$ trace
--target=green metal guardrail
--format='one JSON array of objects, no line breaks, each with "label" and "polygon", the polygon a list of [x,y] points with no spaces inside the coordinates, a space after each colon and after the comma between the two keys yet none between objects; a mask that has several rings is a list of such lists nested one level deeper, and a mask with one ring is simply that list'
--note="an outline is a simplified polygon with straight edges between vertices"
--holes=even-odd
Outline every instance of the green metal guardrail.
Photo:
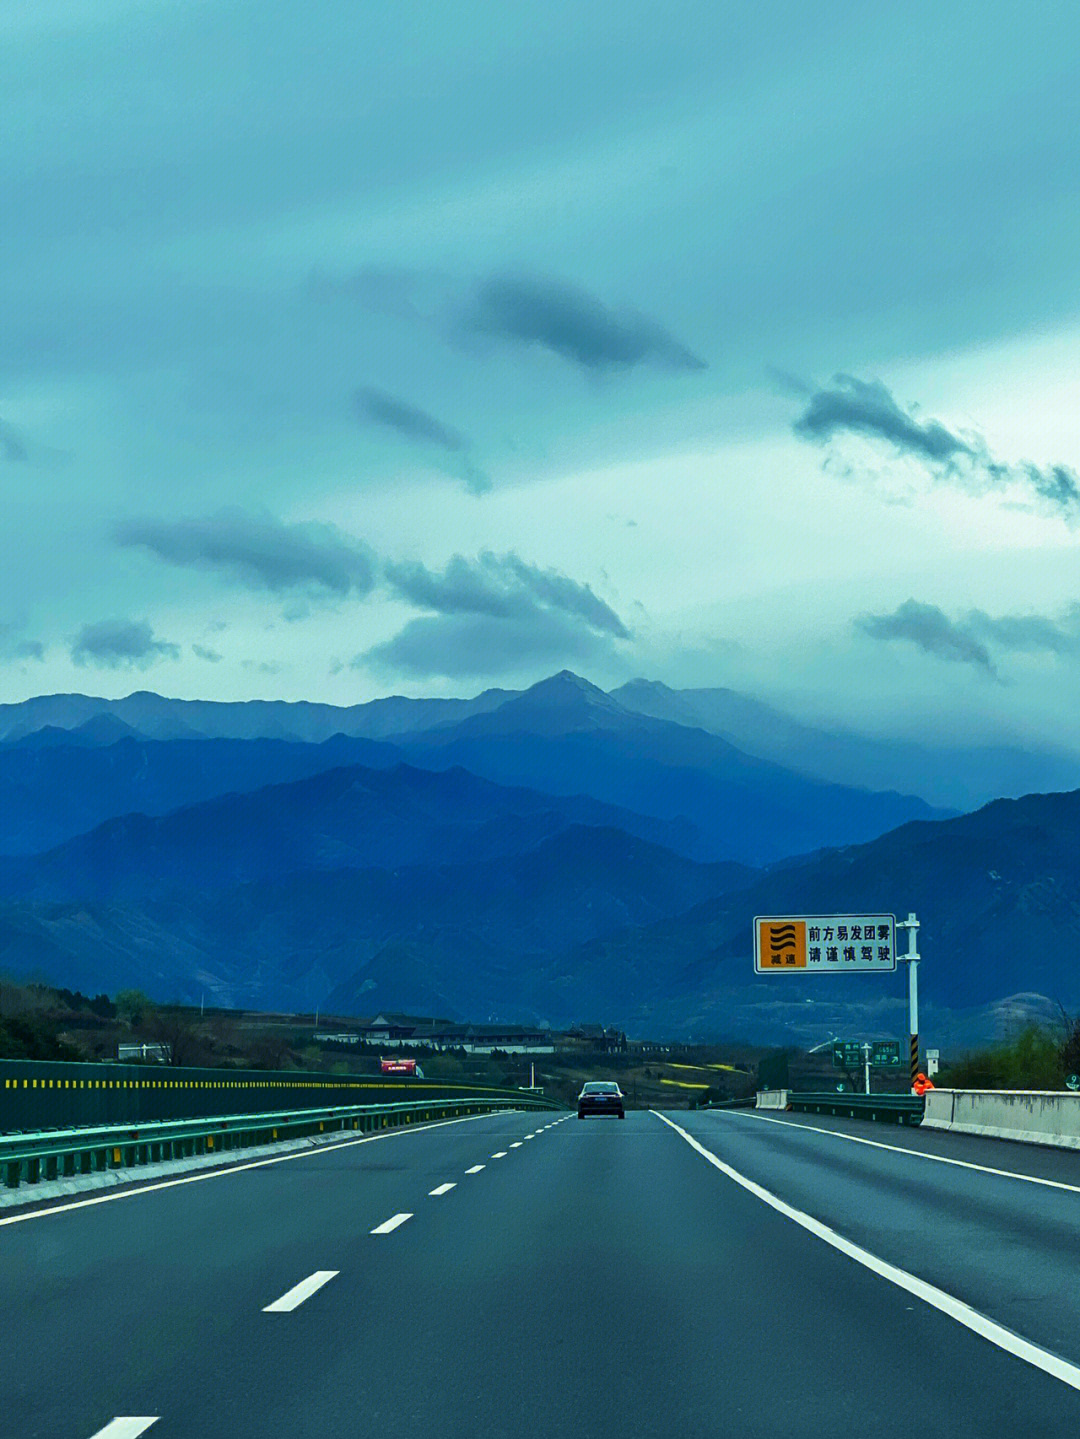
[{"label": "green metal guardrail", "polygon": [[413,1123],[507,1110],[552,1110],[561,1108],[553,1101],[527,1096],[521,1099],[473,1097],[465,1099],[439,1099],[397,1104],[336,1107],[322,1110],[283,1111],[254,1115],[232,1115],[201,1119],[12,1135],[0,1137],[0,1165],[6,1189],[22,1185],[193,1156],[224,1154],[231,1150],[335,1131],[370,1131]]},{"label": "green metal guardrail", "polygon": [[906,1094],[892,1094],[872,1095],[832,1093],[807,1093],[789,1092],[788,1108],[792,1111],[816,1113],[911,1125],[921,1124],[924,1108],[923,1097]]}]

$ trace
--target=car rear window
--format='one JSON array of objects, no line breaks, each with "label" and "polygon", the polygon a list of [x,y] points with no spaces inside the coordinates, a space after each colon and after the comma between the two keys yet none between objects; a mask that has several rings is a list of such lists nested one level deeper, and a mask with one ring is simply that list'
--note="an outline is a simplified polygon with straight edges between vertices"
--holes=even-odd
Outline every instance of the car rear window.
[{"label": "car rear window", "polygon": [[583,1092],[592,1094],[599,1093],[618,1093],[618,1086],[614,1083],[603,1083],[596,1082],[584,1084]]}]

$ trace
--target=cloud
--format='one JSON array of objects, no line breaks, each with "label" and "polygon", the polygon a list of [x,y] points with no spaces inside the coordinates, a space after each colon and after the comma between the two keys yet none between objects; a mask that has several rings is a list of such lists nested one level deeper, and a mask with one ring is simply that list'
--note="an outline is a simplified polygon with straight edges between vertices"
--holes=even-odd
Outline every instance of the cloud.
[{"label": "cloud", "polygon": [[994,617],[978,610],[972,611],[967,618],[967,628],[987,642],[1004,650],[1020,653],[1050,652],[1060,656],[1080,653],[1080,605],[1073,605],[1057,620],[1041,615],[1009,615]]},{"label": "cloud", "polygon": [[972,455],[972,450],[965,442],[935,421],[922,423],[902,410],[886,387],[880,381],[864,382],[848,375],[836,375],[832,389],[819,390],[811,395],[807,409],[794,426],[795,432],[807,438],[827,440],[843,429],[892,442],[898,450],[935,462],[947,462],[959,455]]},{"label": "cloud", "polygon": [[367,668],[389,674],[405,673],[415,678],[440,677],[459,678],[512,672],[539,663],[597,661],[607,655],[605,639],[573,623],[567,616],[551,611],[535,611],[527,616],[502,619],[480,614],[458,614],[420,617],[411,621],[393,638],[354,658],[352,668]]},{"label": "cloud", "polygon": [[1059,657],[1080,655],[1080,604],[1072,604],[1057,618],[1036,614],[992,616],[981,610],[972,610],[960,619],[950,620],[939,608],[909,599],[891,615],[863,615],[855,621],[856,627],[875,638],[909,640],[927,652],[949,660],[970,663],[996,676],[997,671],[989,650],[1021,654],[1049,653]]},{"label": "cloud", "polygon": [[238,510],[224,510],[210,517],[173,520],[136,520],[119,524],[113,534],[120,545],[143,547],[170,563],[219,572],[250,588],[280,593],[293,590],[320,591],[341,597],[368,594],[375,585],[376,561],[370,549],[329,524],[310,522],[287,524],[267,514],[251,514]]},{"label": "cloud", "polygon": [[606,655],[614,641],[631,637],[620,617],[588,586],[556,571],[532,566],[513,553],[501,556],[485,551],[473,562],[455,555],[440,574],[416,562],[386,564],[383,577],[395,595],[418,608],[435,612],[410,621],[394,638],[356,657],[352,666],[423,676],[460,677],[513,671],[538,662],[595,660]]},{"label": "cloud", "polygon": [[180,648],[175,644],[155,638],[150,624],[144,621],[114,619],[85,624],[71,645],[71,659],[79,666],[91,665],[101,668],[131,667],[145,669],[163,658],[179,659]]},{"label": "cloud", "polygon": [[1059,465],[1044,471],[1030,464],[1020,466],[1020,472],[1026,476],[1036,493],[1062,509],[1067,509],[1080,507],[1080,480],[1075,472]]},{"label": "cloud", "polygon": [[25,624],[21,623],[0,623],[0,660],[6,661],[30,659],[42,661],[45,655],[45,646],[41,641],[21,639]]},{"label": "cloud", "polygon": [[583,368],[598,370],[626,368],[648,361],[671,369],[700,371],[708,366],[654,321],[633,311],[614,312],[591,294],[560,281],[511,275],[493,277],[481,282],[466,316],[466,327],[477,333],[493,335],[528,345],[538,345]]},{"label": "cloud", "polygon": [[843,374],[834,377],[832,387],[811,393],[805,413],[793,424],[794,432],[805,438],[826,442],[843,431],[890,443],[899,453],[920,460],[937,476],[981,494],[996,486],[1010,485],[1031,491],[1069,519],[1080,519],[1080,479],[1075,472],[1060,464],[1044,469],[1028,463],[1012,465],[995,460],[981,436],[963,438],[936,421],[922,421],[902,409],[881,381],[865,382]]},{"label": "cloud", "polygon": [[359,388],[355,396],[358,411],[363,418],[393,429],[408,438],[432,444],[454,453],[461,453],[468,449],[469,443],[463,435],[422,410],[386,393],[373,388]]},{"label": "cloud", "polygon": [[624,639],[630,634],[616,613],[586,585],[554,570],[531,566],[512,553],[500,557],[484,551],[474,563],[456,554],[440,575],[417,562],[387,563],[383,575],[394,592],[414,606],[449,615],[472,614],[497,619],[526,619],[542,610],[558,612],[592,630]]},{"label": "cloud", "polygon": [[938,607],[908,599],[891,615],[863,615],[855,621],[856,626],[872,638],[887,640],[899,639],[909,641],[925,652],[948,661],[971,664],[996,677],[996,670],[986,646],[964,625],[954,623]]},{"label": "cloud", "polygon": [[424,411],[394,396],[370,387],[357,389],[355,396],[357,410],[362,419],[393,430],[409,440],[431,446],[464,461],[463,477],[468,488],[478,494],[491,489],[491,481],[472,461],[472,443],[466,436]]},{"label": "cloud", "polygon": [[223,657],[220,653],[210,648],[194,642],[191,647],[194,654],[199,658],[207,662],[216,663],[221,661]]}]

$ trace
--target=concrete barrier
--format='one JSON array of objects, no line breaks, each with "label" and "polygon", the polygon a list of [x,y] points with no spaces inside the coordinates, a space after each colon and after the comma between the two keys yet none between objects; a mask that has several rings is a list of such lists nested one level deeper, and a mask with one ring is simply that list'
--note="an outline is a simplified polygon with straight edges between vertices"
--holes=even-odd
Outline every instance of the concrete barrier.
[{"label": "concrete barrier", "polygon": [[758,1091],[755,1102],[755,1109],[773,1109],[786,1110],[788,1106],[788,1089],[783,1089]]},{"label": "concrete barrier", "polygon": [[935,1089],[927,1092],[922,1127],[1037,1144],[1080,1149],[1080,1093],[1060,1091],[1003,1091]]}]

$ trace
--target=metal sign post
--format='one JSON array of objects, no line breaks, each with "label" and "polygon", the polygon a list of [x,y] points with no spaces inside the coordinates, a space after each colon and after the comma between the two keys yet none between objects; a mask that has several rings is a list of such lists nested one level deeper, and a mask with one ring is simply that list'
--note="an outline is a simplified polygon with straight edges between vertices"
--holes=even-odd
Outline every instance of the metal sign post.
[{"label": "metal sign post", "polygon": [[910,1071],[909,1079],[913,1091],[916,1075],[920,1072],[919,1057],[918,972],[919,955],[917,949],[917,930],[921,927],[914,912],[909,912],[907,920],[898,922],[897,929],[908,929],[908,949],[906,955],[900,956],[901,961],[908,964]]},{"label": "metal sign post", "polygon": [[871,1045],[865,1042],[862,1047],[864,1066],[864,1093],[868,1095],[871,1093],[871,1074],[870,1067]]}]

